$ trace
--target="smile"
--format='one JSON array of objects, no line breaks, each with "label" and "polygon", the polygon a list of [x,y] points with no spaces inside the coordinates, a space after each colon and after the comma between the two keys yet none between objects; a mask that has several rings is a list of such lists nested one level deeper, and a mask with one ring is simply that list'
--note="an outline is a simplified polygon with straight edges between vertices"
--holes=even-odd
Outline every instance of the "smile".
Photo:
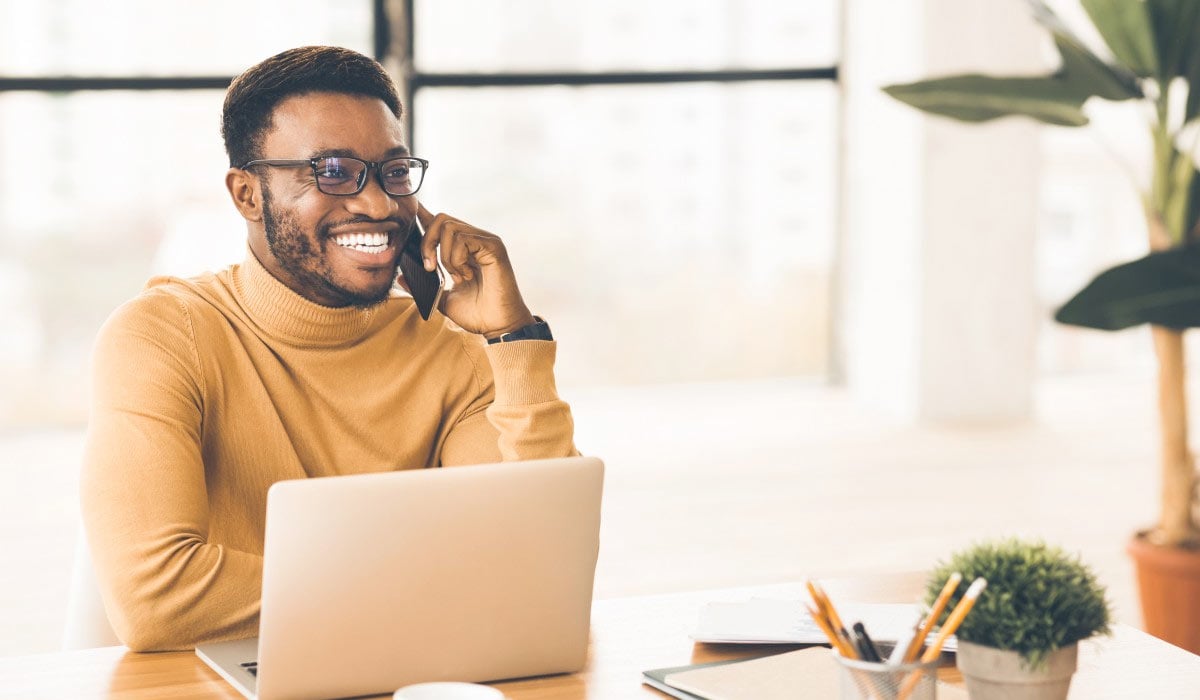
[{"label": "smile", "polygon": [[388,233],[347,233],[333,236],[334,243],[342,247],[366,253],[380,254],[388,250],[390,237]]}]

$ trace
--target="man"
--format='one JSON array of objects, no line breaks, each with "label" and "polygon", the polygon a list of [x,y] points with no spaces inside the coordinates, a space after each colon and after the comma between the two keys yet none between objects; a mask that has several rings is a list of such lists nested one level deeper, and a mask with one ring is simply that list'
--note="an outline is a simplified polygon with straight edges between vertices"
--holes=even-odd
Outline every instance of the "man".
[{"label": "man", "polygon": [[[430,214],[415,197],[427,163],[410,155],[403,141],[399,98],[391,80],[375,61],[343,48],[307,47],[283,52],[247,70],[231,84],[224,105],[222,130],[231,165],[225,180],[234,204],[247,222],[249,251],[242,264],[192,279],[156,278],[111,317],[99,335],[93,357],[93,405],[82,480],[83,512],[103,599],[116,634],[134,650],[183,649],[206,641],[252,636],[257,632],[267,489],[281,479],[574,455],[570,410],[557,396],[553,378],[555,346],[544,323],[529,313],[500,238],[449,216]],[[427,321],[411,299],[393,289],[402,250],[416,219],[427,231],[419,249],[426,272],[440,260],[454,284]]]}]

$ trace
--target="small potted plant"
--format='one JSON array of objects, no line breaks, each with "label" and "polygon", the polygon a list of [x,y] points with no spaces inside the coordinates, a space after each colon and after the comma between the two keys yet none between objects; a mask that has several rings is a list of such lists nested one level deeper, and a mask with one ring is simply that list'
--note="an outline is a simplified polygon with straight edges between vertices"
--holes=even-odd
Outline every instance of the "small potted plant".
[{"label": "small potted plant", "polygon": [[[1110,609],[1104,593],[1093,572],[1077,558],[1042,542],[1007,539],[979,543],[956,553],[935,569],[928,581],[926,600],[932,604],[953,572],[960,572],[966,582],[982,576],[988,585],[958,629],[957,665],[964,677],[972,700],[1065,699],[1076,667],[1077,643],[1094,635],[1109,633]],[[961,585],[945,608],[951,611],[967,588]]]}]

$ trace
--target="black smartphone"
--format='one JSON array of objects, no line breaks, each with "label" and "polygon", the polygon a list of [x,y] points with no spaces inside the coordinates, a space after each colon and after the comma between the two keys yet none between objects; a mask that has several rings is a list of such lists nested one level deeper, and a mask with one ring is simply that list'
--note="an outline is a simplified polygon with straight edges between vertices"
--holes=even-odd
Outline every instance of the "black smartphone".
[{"label": "black smartphone", "polygon": [[414,218],[412,230],[406,238],[398,265],[423,320],[428,320],[433,309],[436,305],[442,290],[442,279],[437,265],[432,272],[425,270],[422,259],[421,248],[424,233],[418,221]]}]

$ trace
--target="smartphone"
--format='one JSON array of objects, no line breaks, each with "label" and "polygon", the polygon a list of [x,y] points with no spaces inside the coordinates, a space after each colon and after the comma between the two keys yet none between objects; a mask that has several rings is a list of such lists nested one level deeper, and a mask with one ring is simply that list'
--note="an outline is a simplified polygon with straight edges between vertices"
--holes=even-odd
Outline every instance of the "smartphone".
[{"label": "smartphone", "polygon": [[406,238],[398,265],[423,320],[428,320],[440,297],[442,290],[442,279],[438,265],[432,272],[425,270],[422,259],[421,246],[424,234],[419,222],[414,218],[412,230]]}]

